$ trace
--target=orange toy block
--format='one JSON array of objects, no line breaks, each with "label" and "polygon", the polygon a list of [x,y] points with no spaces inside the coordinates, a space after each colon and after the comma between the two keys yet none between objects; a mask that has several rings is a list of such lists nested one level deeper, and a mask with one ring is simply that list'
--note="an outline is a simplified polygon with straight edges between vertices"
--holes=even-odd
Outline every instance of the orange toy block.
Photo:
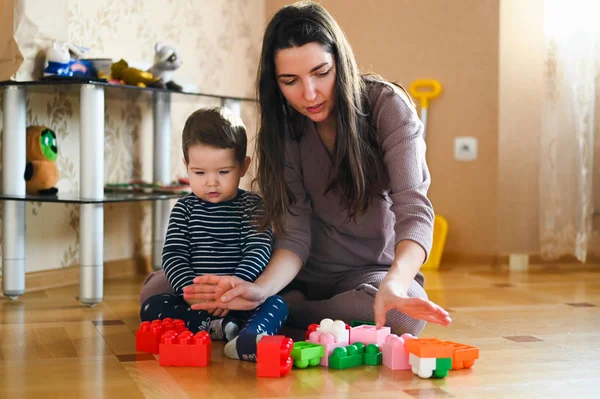
[{"label": "orange toy block", "polygon": [[473,367],[476,360],[479,359],[479,348],[472,346],[450,341],[441,341],[435,338],[418,338],[405,344],[408,352],[422,358],[426,357],[433,358],[452,358],[452,370],[468,368]]},{"label": "orange toy block", "polygon": [[412,339],[405,342],[405,347],[408,352],[411,353],[420,358],[452,358],[453,346],[434,338],[415,338],[417,339]]},{"label": "orange toy block", "polygon": [[473,367],[475,360],[479,359],[479,348],[459,343],[449,341],[445,341],[453,347],[452,364],[452,370],[462,369],[469,368]]},{"label": "orange toy block", "polygon": [[281,377],[287,375],[290,371],[292,367],[293,361],[291,357],[291,352],[293,348],[293,340],[282,335],[276,335],[272,336],[263,336],[257,344],[257,377]]},{"label": "orange toy block", "polygon": [[194,335],[191,331],[187,330],[180,332],[170,330],[162,336],[159,348],[159,365],[164,366],[197,367],[206,367],[210,361],[212,348],[212,342],[209,335],[206,331],[201,331]]}]

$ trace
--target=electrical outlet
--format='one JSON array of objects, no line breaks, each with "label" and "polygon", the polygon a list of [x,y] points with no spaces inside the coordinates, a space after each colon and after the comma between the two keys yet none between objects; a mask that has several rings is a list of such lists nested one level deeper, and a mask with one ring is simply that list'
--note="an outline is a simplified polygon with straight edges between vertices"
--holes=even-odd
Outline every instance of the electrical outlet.
[{"label": "electrical outlet", "polygon": [[462,161],[472,161],[477,159],[478,153],[478,145],[477,138],[473,137],[468,137],[464,136],[462,137],[456,137],[455,139],[454,154],[455,160]]}]

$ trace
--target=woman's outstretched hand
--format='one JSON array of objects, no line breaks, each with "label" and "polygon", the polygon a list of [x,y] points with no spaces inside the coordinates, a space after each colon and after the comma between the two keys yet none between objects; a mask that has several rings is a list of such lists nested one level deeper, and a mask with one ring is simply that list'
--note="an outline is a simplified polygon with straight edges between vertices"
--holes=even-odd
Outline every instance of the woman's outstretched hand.
[{"label": "woman's outstretched hand", "polygon": [[196,302],[191,308],[195,310],[208,310],[216,308],[234,310],[250,310],[255,308],[261,304],[265,298],[261,289],[257,284],[248,282],[233,276],[204,275],[196,277],[193,281],[194,284],[188,286],[183,289],[184,295],[184,299]]},{"label": "woman's outstretched hand", "polygon": [[374,309],[376,326],[379,328],[384,326],[386,321],[386,313],[390,310],[395,309],[413,318],[446,326],[450,325],[452,321],[447,311],[438,305],[426,299],[408,297],[405,292],[401,289],[401,285],[389,275],[381,282],[375,300]]}]

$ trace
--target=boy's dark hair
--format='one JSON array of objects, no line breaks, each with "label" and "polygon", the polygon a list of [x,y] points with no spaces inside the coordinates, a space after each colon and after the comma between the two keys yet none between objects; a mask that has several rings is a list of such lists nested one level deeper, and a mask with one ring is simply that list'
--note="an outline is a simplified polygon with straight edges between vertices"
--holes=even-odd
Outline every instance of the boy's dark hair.
[{"label": "boy's dark hair", "polygon": [[235,158],[238,163],[243,164],[246,157],[247,145],[247,136],[245,127],[241,119],[226,107],[217,107],[213,108],[201,108],[192,113],[188,118],[184,127],[182,135],[182,146],[185,162],[189,164],[189,159],[188,150],[190,146],[197,144],[201,144],[219,148],[233,148],[235,151]]}]

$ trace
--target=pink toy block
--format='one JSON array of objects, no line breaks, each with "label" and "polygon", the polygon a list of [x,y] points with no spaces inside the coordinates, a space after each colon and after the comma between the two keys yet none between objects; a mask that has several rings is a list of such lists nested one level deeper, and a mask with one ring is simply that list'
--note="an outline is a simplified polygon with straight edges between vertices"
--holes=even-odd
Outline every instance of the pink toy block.
[{"label": "pink toy block", "polygon": [[382,357],[383,365],[393,370],[411,370],[411,366],[409,363],[409,354],[405,347],[405,341],[416,338],[410,334],[404,334],[399,337],[395,334],[390,334],[385,339],[385,341],[382,347]]},{"label": "pink toy block", "polygon": [[350,329],[350,344],[353,344],[357,342],[363,343],[366,346],[370,344],[376,344],[380,346],[384,344],[386,337],[391,334],[391,327],[383,327],[379,329],[372,325],[360,325]]},{"label": "pink toy block", "polygon": [[320,365],[325,367],[329,367],[329,357],[333,352],[334,349],[338,347],[344,347],[348,345],[348,341],[336,342],[334,335],[329,333],[323,333],[316,331],[311,333],[307,342],[309,342],[322,345],[324,348],[324,353],[325,355],[321,358]]}]

